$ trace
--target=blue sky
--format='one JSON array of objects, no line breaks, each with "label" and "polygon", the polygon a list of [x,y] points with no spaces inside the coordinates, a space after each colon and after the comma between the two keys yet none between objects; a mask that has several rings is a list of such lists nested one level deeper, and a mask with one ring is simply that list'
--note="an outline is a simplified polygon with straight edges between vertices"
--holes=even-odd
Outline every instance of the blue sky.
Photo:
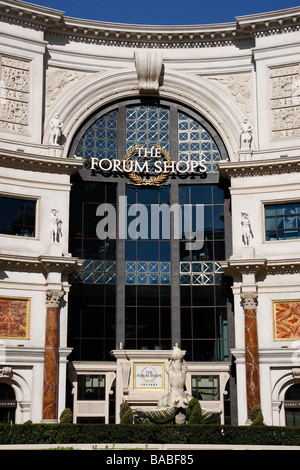
[{"label": "blue sky", "polygon": [[149,0],[147,1],[139,0],[34,0],[29,3],[36,4],[59,10],[64,11],[66,16],[102,21],[135,24],[168,25],[185,25],[219,23],[234,21],[236,16],[240,16],[277,10],[299,6],[300,2],[289,0],[235,0],[231,1],[225,0]]}]

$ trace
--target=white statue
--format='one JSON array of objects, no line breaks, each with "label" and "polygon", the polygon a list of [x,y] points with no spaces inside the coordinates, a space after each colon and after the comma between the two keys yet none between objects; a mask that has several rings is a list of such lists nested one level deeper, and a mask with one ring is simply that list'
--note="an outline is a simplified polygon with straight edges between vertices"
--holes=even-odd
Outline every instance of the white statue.
[{"label": "white statue", "polygon": [[192,396],[188,395],[184,390],[186,376],[187,370],[187,364],[184,359],[185,352],[179,348],[175,346],[173,349],[172,355],[167,364],[166,365],[166,372],[169,376],[170,392],[166,395],[161,398],[158,402],[158,408],[162,408],[167,406],[179,408],[186,408]]},{"label": "white statue", "polygon": [[61,130],[63,125],[62,121],[59,119],[59,115],[57,112],[52,120],[51,119],[50,126],[51,129],[50,134],[50,144],[53,145],[59,145],[59,138],[60,138],[62,134],[62,130]]},{"label": "white statue", "polygon": [[242,219],[241,223],[242,227],[242,240],[245,246],[246,245],[250,245],[250,242],[251,238],[254,238],[249,217],[247,212],[243,212],[241,213]]},{"label": "white statue", "polygon": [[51,208],[50,223],[50,237],[53,243],[59,243],[61,239],[62,235],[62,221],[58,215],[58,210],[54,208],[52,210]]},{"label": "white statue", "polygon": [[248,119],[246,118],[245,118],[241,128],[240,141],[240,149],[243,150],[249,151],[251,149],[252,139],[252,133],[253,127],[248,123]]}]

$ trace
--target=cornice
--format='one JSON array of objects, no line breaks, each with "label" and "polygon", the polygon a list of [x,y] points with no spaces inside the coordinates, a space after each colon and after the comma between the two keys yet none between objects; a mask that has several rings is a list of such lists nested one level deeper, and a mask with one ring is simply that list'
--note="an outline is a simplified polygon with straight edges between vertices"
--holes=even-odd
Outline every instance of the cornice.
[{"label": "cornice", "polygon": [[45,275],[49,274],[51,272],[57,272],[63,274],[69,274],[76,270],[80,264],[80,260],[77,258],[64,256],[60,257],[56,257],[44,255],[34,256],[27,256],[12,254],[6,254],[0,253],[0,270],[23,272],[30,272],[41,273]]},{"label": "cornice", "polygon": [[21,24],[25,26],[44,30],[47,38],[55,36],[62,37],[71,41],[94,43],[111,46],[126,47],[169,48],[191,48],[216,47],[240,43],[253,43],[257,36],[276,34],[298,30],[300,22],[300,8],[297,7],[278,11],[235,18],[234,22],[216,24],[200,25],[172,26],[162,25],[156,26],[113,23],[73,18],[64,16],[64,12],[34,5],[18,0],[0,0],[0,18],[6,22]]},{"label": "cornice", "polygon": [[295,274],[300,273],[300,258],[291,259],[280,259],[276,260],[272,259],[233,259],[233,258],[226,261],[219,262],[219,263],[225,274],[232,277],[236,277],[241,276],[244,274],[252,274],[259,275],[263,274],[267,275],[286,274]]},{"label": "cornice", "polygon": [[18,0],[0,0],[0,19],[8,22],[11,24],[19,24],[27,27],[46,31],[50,27],[59,22],[63,18],[64,12],[59,10],[52,9]]},{"label": "cornice", "polygon": [[221,175],[226,178],[235,177],[264,176],[264,175],[281,174],[297,172],[300,172],[300,157],[288,157],[279,157],[275,159],[257,160],[251,160],[234,162],[222,161],[218,163],[219,170]]},{"label": "cornice", "polygon": [[49,173],[73,175],[83,166],[83,161],[78,159],[72,158],[52,157],[38,156],[33,154],[19,153],[0,150],[0,166],[10,168],[32,171]]}]

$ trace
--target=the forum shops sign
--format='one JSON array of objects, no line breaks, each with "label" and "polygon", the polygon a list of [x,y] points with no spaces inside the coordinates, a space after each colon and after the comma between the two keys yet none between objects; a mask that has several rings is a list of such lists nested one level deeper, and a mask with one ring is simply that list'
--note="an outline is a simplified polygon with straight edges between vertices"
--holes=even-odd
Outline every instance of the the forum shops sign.
[{"label": "the forum shops sign", "polygon": [[171,160],[169,153],[162,147],[158,145],[152,146],[149,150],[139,145],[131,148],[127,153],[124,160],[102,158],[104,159],[91,158],[91,170],[100,172],[106,174],[127,174],[131,181],[137,185],[160,185],[167,179],[169,175],[186,176],[206,173],[207,169],[204,159],[188,161],[181,160],[177,162]]}]

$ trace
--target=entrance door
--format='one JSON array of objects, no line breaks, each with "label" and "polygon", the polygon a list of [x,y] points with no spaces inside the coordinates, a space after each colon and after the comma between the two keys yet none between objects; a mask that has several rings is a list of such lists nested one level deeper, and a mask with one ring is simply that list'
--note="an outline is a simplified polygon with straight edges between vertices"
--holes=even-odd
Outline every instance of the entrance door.
[{"label": "entrance door", "polygon": [[15,411],[17,403],[16,403],[14,390],[11,386],[5,383],[0,383],[0,423],[11,424],[15,424]]}]

